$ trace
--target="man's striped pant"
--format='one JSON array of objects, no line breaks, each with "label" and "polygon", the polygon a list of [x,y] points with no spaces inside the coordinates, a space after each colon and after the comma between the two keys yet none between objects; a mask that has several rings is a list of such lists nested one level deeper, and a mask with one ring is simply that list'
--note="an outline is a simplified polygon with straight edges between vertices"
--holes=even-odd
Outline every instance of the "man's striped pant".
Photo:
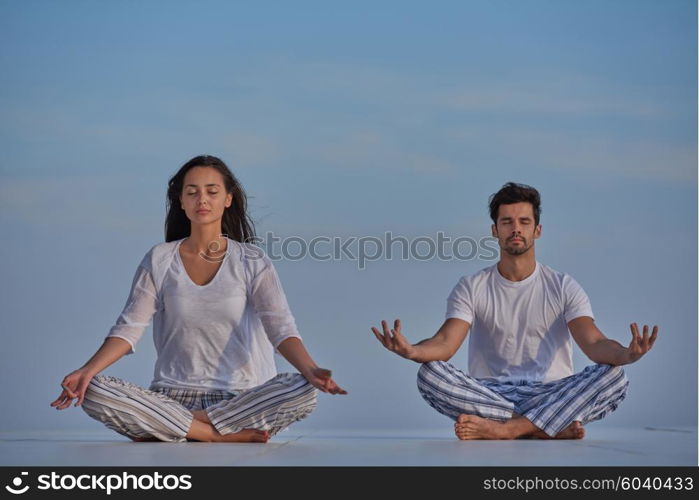
[{"label": "man's striped pant", "polygon": [[434,361],[422,364],[418,372],[417,383],[419,391],[428,404],[444,415],[456,420],[460,414],[474,415],[494,420],[505,421],[513,417],[514,413],[524,416],[549,436],[555,436],[574,421],[580,421],[583,425],[602,418],[608,413],[614,411],[626,395],[628,381],[621,367],[597,364],[586,367],[582,372],[551,382],[516,381],[507,383],[471,377],[447,362]]},{"label": "man's striped pant", "polygon": [[184,442],[193,420],[192,411],[205,409],[212,424],[220,434],[231,434],[249,428],[268,431],[270,435],[274,435],[312,412],[316,405],[317,390],[300,374],[283,373],[254,388],[240,392],[214,391],[168,388],[145,389],[112,376],[98,375],[92,379],[86,391],[82,406],[86,413],[118,433],[133,439],[156,438],[161,441]]}]

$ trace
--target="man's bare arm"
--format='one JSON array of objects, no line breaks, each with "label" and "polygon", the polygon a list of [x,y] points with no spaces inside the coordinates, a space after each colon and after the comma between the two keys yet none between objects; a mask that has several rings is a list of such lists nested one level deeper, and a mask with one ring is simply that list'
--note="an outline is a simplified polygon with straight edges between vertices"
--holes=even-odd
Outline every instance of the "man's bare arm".
[{"label": "man's bare arm", "polygon": [[393,329],[389,329],[386,321],[382,320],[383,335],[377,328],[372,327],[372,331],[379,341],[389,350],[407,359],[420,363],[432,361],[447,361],[453,356],[462,344],[466,337],[470,328],[470,323],[460,319],[448,318],[434,336],[411,345],[401,331],[401,324],[399,319],[395,320]]},{"label": "man's bare arm", "polygon": [[614,366],[623,365],[635,362],[650,350],[657,339],[658,327],[654,326],[650,336],[648,324],[643,326],[643,336],[639,334],[637,323],[630,324],[632,339],[628,347],[625,347],[617,341],[609,339],[597,328],[592,317],[584,316],[571,320],[568,324],[569,329],[575,341],[588,358],[596,363],[613,365]]}]

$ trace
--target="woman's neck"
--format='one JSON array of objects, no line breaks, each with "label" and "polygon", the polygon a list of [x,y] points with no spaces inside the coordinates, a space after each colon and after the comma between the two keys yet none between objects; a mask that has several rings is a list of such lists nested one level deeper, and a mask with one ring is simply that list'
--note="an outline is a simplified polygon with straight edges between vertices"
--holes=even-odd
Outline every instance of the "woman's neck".
[{"label": "woman's neck", "polygon": [[187,251],[198,254],[202,253],[213,256],[219,255],[227,249],[227,238],[221,234],[221,229],[220,225],[207,224],[209,225],[192,225],[189,237],[181,244],[185,246]]}]

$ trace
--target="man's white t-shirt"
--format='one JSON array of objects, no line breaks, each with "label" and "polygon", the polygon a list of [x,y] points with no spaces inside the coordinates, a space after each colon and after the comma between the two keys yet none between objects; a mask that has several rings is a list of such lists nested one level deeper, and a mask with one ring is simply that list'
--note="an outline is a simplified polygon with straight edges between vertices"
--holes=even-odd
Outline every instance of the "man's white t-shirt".
[{"label": "man's white t-shirt", "polygon": [[107,337],[121,337],[132,345],[132,351],[152,319],[157,359],[151,388],[166,387],[235,391],[245,390],[261,384],[276,375],[274,351],[282,341],[290,337],[300,337],[272,261],[257,247],[229,239],[225,255],[217,273],[210,282],[202,286],[195,284],[185,270],[179,251],[183,239],[159,244],[151,248],[138,266],[126,304]]},{"label": "man's white t-shirt", "polygon": [[470,323],[468,364],[470,376],[491,379],[505,382],[522,380],[546,382],[559,379],[573,374],[572,343],[567,323],[577,317],[586,316],[594,318],[588,297],[582,288],[572,277],[537,262],[534,272],[522,281],[514,282],[502,277],[495,264],[473,275],[462,277],[448,297],[446,318],[458,318]]}]

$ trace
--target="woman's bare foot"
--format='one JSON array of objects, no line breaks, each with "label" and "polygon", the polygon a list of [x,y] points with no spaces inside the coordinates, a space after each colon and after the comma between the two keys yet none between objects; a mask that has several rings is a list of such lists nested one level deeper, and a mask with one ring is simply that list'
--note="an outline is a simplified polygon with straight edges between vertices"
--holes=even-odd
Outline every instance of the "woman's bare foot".
[{"label": "woman's bare foot", "polygon": [[161,441],[157,438],[153,437],[133,437],[129,436],[130,439],[135,442],[157,442]]},{"label": "woman's bare foot", "polygon": [[208,413],[204,410],[194,410],[196,411],[192,411],[193,416],[196,420],[209,424],[211,423],[208,417]]},{"label": "woman's bare foot", "polygon": [[268,431],[263,431],[255,429],[244,429],[236,433],[220,435],[220,439],[216,442],[243,442],[266,443],[270,437]]},{"label": "woman's bare foot", "polygon": [[585,430],[580,421],[574,421],[568,426],[556,435],[557,436],[552,437],[548,436],[543,430],[539,430],[531,434],[531,437],[542,439],[583,439],[585,435]]},{"label": "woman's bare foot", "polygon": [[244,429],[238,432],[230,434],[220,434],[216,428],[209,422],[206,412],[202,410],[193,412],[194,417],[190,429],[186,436],[188,441],[212,442],[248,442],[265,443],[269,440],[270,436],[268,431],[253,429]]}]

